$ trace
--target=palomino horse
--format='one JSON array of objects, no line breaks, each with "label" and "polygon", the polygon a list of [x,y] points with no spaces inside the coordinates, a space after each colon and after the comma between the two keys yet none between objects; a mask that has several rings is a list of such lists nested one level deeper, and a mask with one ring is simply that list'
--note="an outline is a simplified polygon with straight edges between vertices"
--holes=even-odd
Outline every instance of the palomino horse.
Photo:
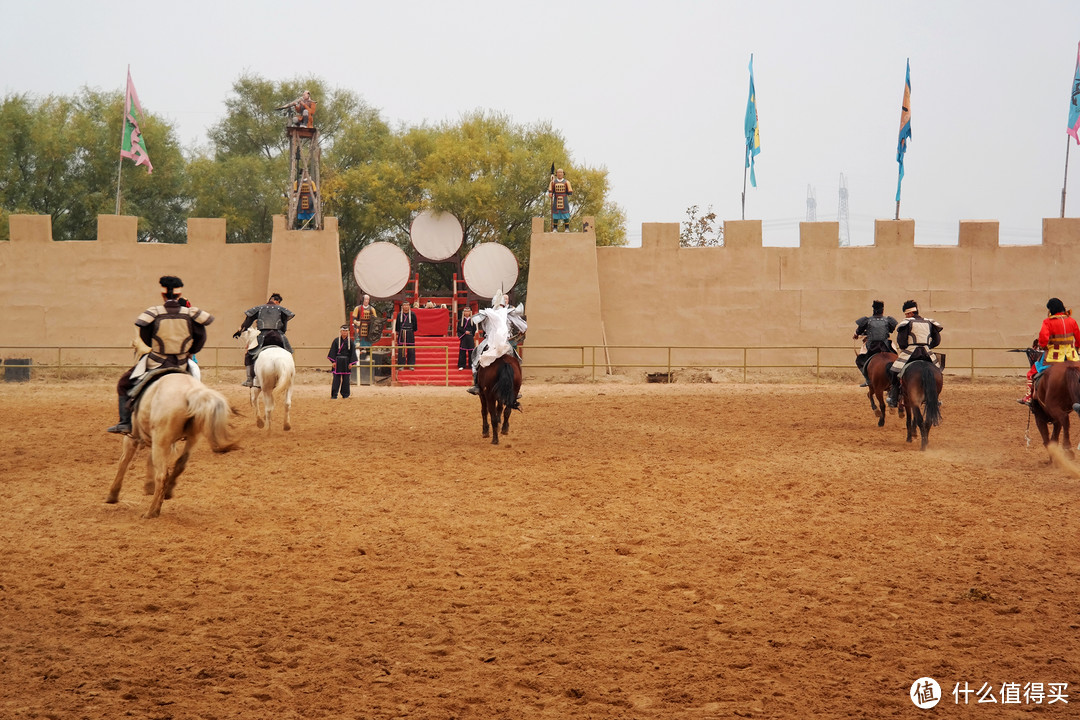
[{"label": "palomino horse", "polygon": [[943,377],[941,371],[936,364],[927,360],[917,360],[908,363],[902,376],[901,393],[907,412],[907,442],[911,442],[917,433],[921,432],[921,451],[926,449],[931,426],[938,426],[941,420],[939,396],[943,386]]},{"label": "palomino horse", "polygon": [[[1064,446],[1067,452],[1072,454],[1070,435],[1070,412],[1075,411],[1080,413],[1080,363],[1069,361],[1050,363],[1048,369],[1038,376],[1033,392],[1032,401],[1030,406],[1045,447],[1052,442],[1058,443],[1060,433],[1064,431]],[[1030,348],[1025,351],[1028,355],[1029,362],[1033,364],[1040,356],[1039,352]],[[1053,426],[1052,436],[1049,431],[1049,425]]]},{"label": "palomino horse", "polygon": [[509,417],[513,409],[520,409],[517,399],[521,385],[522,375],[519,361],[512,353],[498,358],[486,367],[482,366],[478,368],[477,381],[481,401],[482,427],[482,437],[487,438],[489,434],[489,416],[492,444],[498,444],[500,431],[499,422],[502,415],[501,433],[509,434]]},{"label": "palomino horse", "polygon": [[[158,379],[143,392],[134,410],[132,421],[132,434],[124,436],[122,453],[117,473],[108,495],[106,503],[116,503],[128,465],[140,447],[149,446],[151,452],[148,459],[146,493],[155,495],[144,518],[158,517],[164,499],[170,499],[177,479],[186,467],[189,455],[200,436],[205,437],[215,452],[228,452],[236,447],[230,439],[228,423],[233,411],[224,396],[187,374],[172,373]],[[178,455],[177,444],[184,440],[183,449]]]},{"label": "palomino horse", "polygon": [[[280,337],[275,337],[275,333],[269,333],[263,348],[255,362],[255,384],[250,390],[250,402],[255,411],[257,426],[272,429],[272,415],[275,408],[274,391],[284,390],[284,423],[283,428],[286,432],[291,429],[290,416],[293,382],[295,375],[295,364],[292,354],[279,345],[270,345],[271,342],[280,342]],[[257,344],[259,332],[254,327],[250,327],[241,334],[241,340],[248,350]],[[264,413],[260,413],[259,402],[260,396],[263,402]]]},{"label": "palomino horse", "polygon": [[[885,422],[886,405],[884,401],[884,394],[889,391],[891,384],[891,377],[888,371],[889,367],[898,357],[894,352],[878,352],[867,360],[865,368],[868,381],[868,396],[872,409],[878,417],[878,426],[882,427]],[[902,397],[897,409],[899,418],[903,418],[905,413]]]}]

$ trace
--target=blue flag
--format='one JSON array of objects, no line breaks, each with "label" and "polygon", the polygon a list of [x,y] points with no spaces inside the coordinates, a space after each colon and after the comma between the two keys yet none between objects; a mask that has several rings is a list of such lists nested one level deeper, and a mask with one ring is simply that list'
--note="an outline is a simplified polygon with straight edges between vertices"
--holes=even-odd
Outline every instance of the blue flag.
[{"label": "blue flag", "polygon": [[756,188],[756,178],[754,170],[754,157],[760,153],[760,141],[753,74],[753,56],[751,55],[749,67],[750,75],[749,95],[744,124],[746,143],[746,167],[750,168],[750,181],[752,186]]},{"label": "blue flag", "polygon": [[910,63],[908,59],[900,123],[900,127],[897,151],[897,161],[899,165],[899,173],[896,197],[896,202],[900,202],[902,180],[904,176],[904,156],[906,152],[908,140],[912,137],[910,117],[910,96],[911,92],[910,77]]},{"label": "blue flag", "polygon": [[1070,109],[1067,130],[1067,134],[1072,136],[1080,145],[1080,115],[1080,45],[1078,45],[1078,51],[1077,64],[1070,96]]}]

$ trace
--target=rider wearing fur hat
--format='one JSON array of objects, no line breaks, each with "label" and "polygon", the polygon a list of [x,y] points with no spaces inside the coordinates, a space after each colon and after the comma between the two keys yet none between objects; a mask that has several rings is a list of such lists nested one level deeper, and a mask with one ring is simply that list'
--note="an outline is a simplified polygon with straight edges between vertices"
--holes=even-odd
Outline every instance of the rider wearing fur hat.
[{"label": "rider wearing fur hat", "polygon": [[1049,364],[1065,361],[1080,361],[1080,353],[1076,350],[1080,343],[1080,328],[1060,299],[1052,297],[1046,304],[1048,317],[1044,319],[1035,345],[1043,354],[1032,366],[1027,374],[1027,391],[1025,397],[1017,401],[1022,404],[1029,405],[1032,397],[1033,382],[1035,375],[1047,368]]},{"label": "rider wearing fur hat", "polygon": [[[864,338],[861,351],[856,358],[856,365],[866,378],[866,367],[869,360],[873,355],[882,352],[895,352],[890,337],[897,326],[897,321],[891,316],[883,316],[884,304],[881,300],[874,300],[872,304],[873,316],[860,318],[856,321],[857,327],[852,339]],[[868,378],[861,386],[866,387],[869,382]]]},{"label": "rider wearing fur hat", "polygon": [[164,276],[159,279],[165,304],[150,307],[141,313],[135,321],[141,340],[151,350],[139,358],[135,366],[123,375],[117,385],[119,397],[119,423],[106,430],[111,433],[127,434],[132,431],[131,420],[132,410],[129,400],[128,393],[147,372],[160,368],[180,367],[186,368],[190,359],[204,347],[206,339],[206,326],[212,323],[214,316],[193,306],[182,297],[183,281],[176,276]]},{"label": "rider wearing fur hat", "polygon": [[912,360],[924,359],[937,363],[938,357],[930,350],[940,344],[940,333],[943,328],[941,324],[934,320],[920,316],[917,304],[914,300],[907,300],[902,307],[906,317],[897,325],[897,343],[901,349],[898,359],[891,365],[892,383],[887,403],[891,407],[897,407],[900,385],[900,376],[905,365]]}]

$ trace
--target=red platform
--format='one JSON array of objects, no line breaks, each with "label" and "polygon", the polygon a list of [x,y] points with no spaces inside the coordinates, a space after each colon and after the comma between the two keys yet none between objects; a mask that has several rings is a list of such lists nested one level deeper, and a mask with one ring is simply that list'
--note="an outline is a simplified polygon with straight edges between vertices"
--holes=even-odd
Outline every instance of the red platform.
[{"label": "red platform", "polygon": [[431,337],[417,336],[416,341],[416,364],[413,370],[397,370],[396,377],[397,383],[403,385],[450,386],[468,387],[472,385],[471,369],[456,370],[459,348],[459,341],[457,337]]}]

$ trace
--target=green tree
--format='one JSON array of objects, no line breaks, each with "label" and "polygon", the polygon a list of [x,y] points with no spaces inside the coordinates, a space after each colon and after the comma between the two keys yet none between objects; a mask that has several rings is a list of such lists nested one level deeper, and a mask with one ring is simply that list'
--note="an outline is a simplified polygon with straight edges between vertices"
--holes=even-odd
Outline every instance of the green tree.
[{"label": "green tree", "polygon": [[[41,100],[28,95],[8,95],[0,105],[0,120],[12,141],[0,145],[0,203],[6,216],[12,213],[48,214],[52,217],[53,237],[58,240],[86,240],[96,237],[97,215],[114,213],[123,105],[123,94],[84,89],[74,96],[49,96]],[[188,200],[184,192],[185,163],[172,127],[146,112],[139,125],[155,167],[153,176],[127,162],[121,174],[123,213],[139,216],[139,239],[178,242],[185,238]]]}]

